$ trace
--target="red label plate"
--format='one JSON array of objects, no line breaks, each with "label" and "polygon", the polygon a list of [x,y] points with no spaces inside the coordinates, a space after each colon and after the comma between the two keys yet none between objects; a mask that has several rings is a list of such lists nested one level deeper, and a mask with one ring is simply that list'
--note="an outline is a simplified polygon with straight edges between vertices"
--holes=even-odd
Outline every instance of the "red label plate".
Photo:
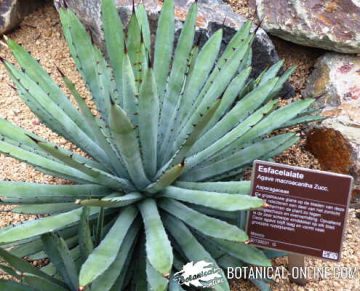
[{"label": "red label plate", "polygon": [[247,228],[247,232],[252,245],[322,258],[336,261],[340,260],[342,241],[353,178],[350,176],[274,163],[255,160],[253,168],[251,195],[259,197],[266,201],[268,207],[262,209],[250,211]]}]

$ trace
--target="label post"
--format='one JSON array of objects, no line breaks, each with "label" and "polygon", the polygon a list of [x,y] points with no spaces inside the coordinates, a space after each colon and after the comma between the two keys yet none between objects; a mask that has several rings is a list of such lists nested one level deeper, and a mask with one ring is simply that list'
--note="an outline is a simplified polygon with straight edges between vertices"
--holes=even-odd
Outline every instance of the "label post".
[{"label": "label post", "polygon": [[[305,264],[305,258],[303,255],[293,254],[289,254],[288,257],[288,266],[290,274],[288,279],[292,282],[297,284],[301,286],[305,286],[307,282],[307,280],[304,274],[305,273],[300,270],[304,270]],[[295,268],[299,268],[297,272],[294,271]],[[295,274],[296,272],[296,276],[292,276]]]}]

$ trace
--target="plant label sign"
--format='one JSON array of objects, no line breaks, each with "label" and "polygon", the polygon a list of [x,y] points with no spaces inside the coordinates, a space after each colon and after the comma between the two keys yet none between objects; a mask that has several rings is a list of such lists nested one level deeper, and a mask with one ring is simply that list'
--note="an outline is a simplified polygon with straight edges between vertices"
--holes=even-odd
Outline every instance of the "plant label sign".
[{"label": "plant label sign", "polygon": [[259,197],[266,201],[267,207],[249,212],[247,231],[251,244],[256,246],[316,257],[330,260],[339,261],[346,218],[353,178],[350,176],[268,162],[256,160],[253,167],[251,195]]}]

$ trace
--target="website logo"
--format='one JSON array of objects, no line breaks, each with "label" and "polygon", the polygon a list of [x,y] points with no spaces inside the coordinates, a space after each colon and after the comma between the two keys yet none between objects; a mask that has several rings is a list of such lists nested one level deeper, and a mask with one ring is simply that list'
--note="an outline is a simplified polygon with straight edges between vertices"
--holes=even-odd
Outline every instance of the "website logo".
[{"label": "website logo", "polygon": [[221,269],[212,263],[202,260],[197,262],[190,262],[183,266],[182,270],[174,274],[174,279],[178,284],[183,285],[190,287],[191,286],[199,288],[210,288],[216,285],[220,284],[224,282],[224,278]]}]

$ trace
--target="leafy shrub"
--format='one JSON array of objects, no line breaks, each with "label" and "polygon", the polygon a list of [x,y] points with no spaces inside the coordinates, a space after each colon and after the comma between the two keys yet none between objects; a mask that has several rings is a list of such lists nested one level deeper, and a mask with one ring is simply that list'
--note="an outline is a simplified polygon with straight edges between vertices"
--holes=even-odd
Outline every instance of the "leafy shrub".
[{"label": "leafy shrub", "polygon": [[[189,261],[207,260],[224,268],[230,264],[240,266],[246,264],[268,266],[270,254],[246,244],[248,237],[243,229],[246,210],[262,207],[265,203],[260,199],[248,196],[250,182],[233,180],[255,159],[270,159],[298,141],[298,137],[293,132],[270,136],[277,129],[316,119],[306,111],[313,100],[300,100],[279,108],[275,98],[294,69],[277,76],[283,62],[277,63],[265,71],[255,80],[250,79],[253,36],[250,23],[243,24],[221,55],[222,29],[216,31],[201,48],[195,43],[197,4],[192,4],[175,48],[174,4],[172,0],[165,0],[159,19],[154,49],[151,53],[151,36],[145,9],[141,4],[134,11],[125,33],[112,0],[102,0],[103,28],[107,55],[104,57],[74,13],[64,7],[59,10],[65,37],[78,69],[85,81],[95,103],[98,114],[93,114],[72,82],[63,74],[63,80],[77,102],[75,107],[65,94],[38,63],[20,46],[11,40],[6,40],[20,67],[2,60],[23,100],[45,125],[83,150],[86,156],[66,150],[5,120],[0,120],[0,152],[30,164],[42,172],[73,181],[73,185],[46,185],[30,183],[0,182],[2,203],[19,204],[13,212],[50,215],[40,219],[0,230],[1,256],[11,267],[1,267],[20,280],[28,288],[39,290],[76,290],[80,287],[95,290],[119,290],[123,288],[165,290],[173,273]],[[52,263],[40,270],[19,259],[24,256],[36,259],[49,258]],[[229,290],[228,282],[216,286],[215,290]],[[171,290],[181,290],[172,279],[169,286]],[[8,285],[22,287],[15,282],[1,282]],[[262,287],[264,282],[254,282]]]}]

